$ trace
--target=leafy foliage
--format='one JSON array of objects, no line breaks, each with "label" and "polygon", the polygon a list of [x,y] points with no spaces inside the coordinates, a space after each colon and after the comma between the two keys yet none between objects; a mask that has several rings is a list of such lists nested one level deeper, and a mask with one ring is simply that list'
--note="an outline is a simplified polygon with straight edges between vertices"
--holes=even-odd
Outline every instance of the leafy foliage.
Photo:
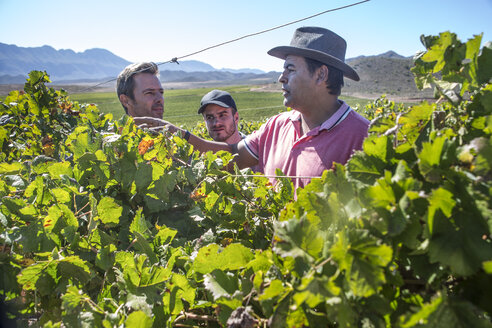
[{"label": "leafy foliage", "polygon": [[[294,194],[290,180],[279,178],[275,187],[265,178],[248,170],[223,171],[233,156],[227,152],[198,154],[182,139],[167,132],[157,135],[137,128],[130,117],[114,121],[110,115],[102,115],[95,106],[72,103],[66,94],[46,87],[49,78],[45,72],[32,71],[23,91],[12,92],[0,106],[1,115],[0,136],[0,236],[1,294],[8,308],[8,315],[23,325],[55,326],[154,327],[184,325],[242,327],[268,326],[275,327],[491,327],[492,303],[492,214],[492,120],[491,53],[489,44],[480,50],[480,35],[464,43],[450,32],[421,38],[428,51],[417,56],[414,71],[418,86],[434,86],[439,101],[406,108],[382,98],[361,110],[373,122],[362,149],[345,165],[339,165]],[[247,128],[253,130],[261,123],[251,123]],[[204,126],[198,126],[195,132],[204,133]]]}]

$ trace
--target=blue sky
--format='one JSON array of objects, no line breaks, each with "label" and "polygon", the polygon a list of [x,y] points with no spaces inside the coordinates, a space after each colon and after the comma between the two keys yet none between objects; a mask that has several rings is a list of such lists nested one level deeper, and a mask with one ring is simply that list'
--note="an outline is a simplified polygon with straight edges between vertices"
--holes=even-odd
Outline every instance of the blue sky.
[{"label": "blue sky", "polygon": [[[354,3],[359,0],[307,0],[303,1],[251,0],[187,0],[161,1],[141,0],[137,1],[89,0],[0,0],[0,42],[26,47],[49,45],[57,49],[71,49],[78,52],[93,48],[104,48],[132,62],[149,60],[159,62],[182,56],[219,43],[293,21],[330,9]],[[463,42],[475,34],[484,33],[482,44],[492,40],[492,0],[372,0],[360,5],[323,15],[261,35],[245,39],[186,58],[206,62],[217,68],[257,68],[267,71],[280,70],[283,64],[280,60],[265,54],[272,47],[289,44],[295,28],[302,26],[321,26],[332,30],[348,40],[347,58],[363,55],[375,55],[391,50],[405,56],[410,56],[423,49],[419,39],[421,34],[434,35],[447,30],[456,33]]]}]

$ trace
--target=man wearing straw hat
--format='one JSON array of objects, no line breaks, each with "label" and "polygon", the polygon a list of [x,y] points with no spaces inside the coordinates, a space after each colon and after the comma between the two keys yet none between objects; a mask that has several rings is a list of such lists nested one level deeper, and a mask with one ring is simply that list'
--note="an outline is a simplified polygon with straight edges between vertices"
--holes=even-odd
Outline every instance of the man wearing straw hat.
[{"label": "man wearing straw hat", "polygon": [[318,27],[303,27],[296,30],[289,46],[280,46],[272,49],[267,53],[284,60],[283,71],[278,80],[281,84],[284,98],[284,105],[293,109],[277,115],[269,119],[261,128],[234,145],[206,141],[176,127],[168,122],[164,124],[173,133],[177,131],[199,151],[212,151],[227,150],[237,154],[235,161],[240,168],[256,165],[267,176],[275,177],[275,171],[278,167],[287,176],[292,177],[295,188],[306,186],[312,178],[321,176],[322,172],[333,167],[334,162],[345,164],[354,151],[361,148],[370,122],[354,111],[344,102],[338,99],[343,85],[343,76],[358,82],[359,76],[345,61],[346,41],[330,30]]}]

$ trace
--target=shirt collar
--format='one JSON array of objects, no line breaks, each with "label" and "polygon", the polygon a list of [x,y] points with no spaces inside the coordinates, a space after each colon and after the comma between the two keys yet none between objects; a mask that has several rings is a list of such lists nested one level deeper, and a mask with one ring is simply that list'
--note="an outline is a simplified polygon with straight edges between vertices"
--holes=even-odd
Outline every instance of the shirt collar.
[{"label": "shirt collar", "polygon": [[[308,135],[318,134],[321,130],[329,130],[343,121],[351,110],[347,103],[342,100],[338,100],[341,102],[341,106],[339,108],[331,117],[321,124],[321,126],[315,128],[308,132],[307,136]],[[289,118],[292,122],[296,122],[301,120],[301,113],[296,110],[292,110],[290,114]]]},{"label": "shirt collar", "polygon": [[300,121],[301,120],[301,116],[300,112],[299,112],[296,110],[292,109],[289,114],[289,119],[294,122],[296,121]]},{"label": "shirt collar", "polygon": [[321,124],[319,130],[329,130],[344,120],[351,109],[348,105],[348,104],[341,100],[338,100],[341,102],[341,106],[339,108],[331,117]]}]

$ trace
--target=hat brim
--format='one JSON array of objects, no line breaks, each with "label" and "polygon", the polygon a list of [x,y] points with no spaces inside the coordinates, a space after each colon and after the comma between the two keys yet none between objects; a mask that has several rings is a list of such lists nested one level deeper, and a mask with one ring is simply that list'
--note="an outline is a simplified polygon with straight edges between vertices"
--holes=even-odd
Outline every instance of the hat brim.
[{"label": "hat brim", "polygon": [[267,53],[272,56],[285,60],[288,55],[295,55],[304,57],[316,60],[320,62],[334,67],[342,71],[345,77],[349,78],[358,82],[360,79],[357,73],[354,69],[337,58],[320,51],[309,49],[290,46],[280,46],[271,49]]},{"label": "hat brim", "polygon": [[202,105],[198,110],[198,114],[201,114],[209,104],[215,104],[222,107],[227,108],[233,108],[223,102],[214,100],[212,100]]}]

